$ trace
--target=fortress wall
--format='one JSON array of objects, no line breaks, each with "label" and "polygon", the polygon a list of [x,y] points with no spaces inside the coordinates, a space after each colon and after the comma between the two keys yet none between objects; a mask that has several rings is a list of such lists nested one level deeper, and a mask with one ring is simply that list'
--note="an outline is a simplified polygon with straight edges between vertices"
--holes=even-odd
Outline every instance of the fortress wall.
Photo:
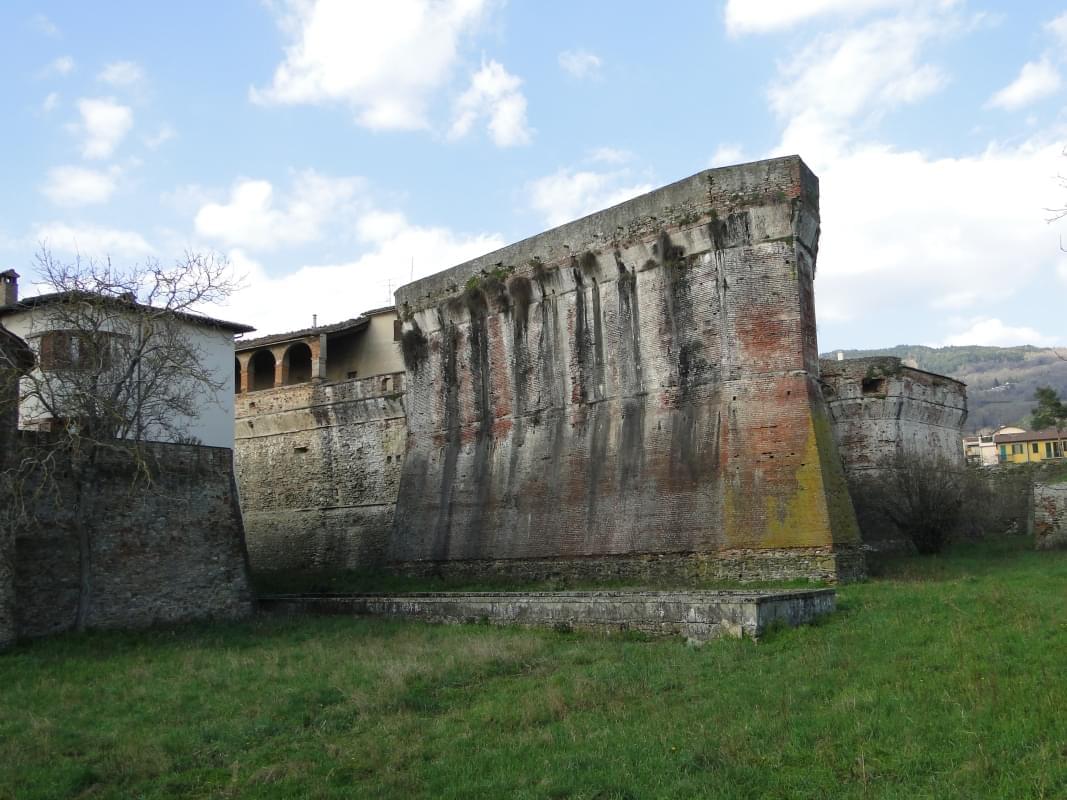
[{"label": "fortress wall", "polygon": [[947,377],[903,366],[897,357],[875,357],[839,361],[823,360],[821,370],[824,391],[833,421],[834,434],[859,517],[864,543],[877,550],[909,549],[910,545],[891,522],[879,513],[867,513],[863,497],[865,479],[876,479],[879,472],[899,463],[927,459],[937,460],[963,468],[962,428],[967,416],[966,384]]},{"label": "fortress wall", "polygon": [[408,440],[388,561],[404,571],[496,571],[526,564],[525,576],[573,571],[575,564],[645,563],[694,553],[701,572],[759,580],[765,564],[776,563],[775,577],[848,577],[863,570],[855,555],[856,526],[820,385],[812,290],[819,231],[817,180],[796,156],[703,173],[401,288],[396,296],[404,322]]},{"label": "fortress wall", "polygon": [[367,567],[381,563],[392,526],[407,431],[403,408],[404,374],[400,373],[332,383],[308,383],[237,395],[235,459],[252,570],[303,573]]},{"label": "fortress wall", "polygon": [[939,458],[954,464],[963,465],[962,428],[967,416],[966,384],[947,377],[904,366],[893,356],[838,361],[824,360],[820,366],[836,437],[847,475],[885,466],[897,456]]}]

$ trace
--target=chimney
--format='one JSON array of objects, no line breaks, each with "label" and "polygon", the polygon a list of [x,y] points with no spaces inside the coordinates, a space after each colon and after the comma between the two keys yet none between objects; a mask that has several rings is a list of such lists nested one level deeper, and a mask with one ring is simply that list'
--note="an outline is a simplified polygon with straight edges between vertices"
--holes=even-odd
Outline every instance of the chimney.
[{"label": "chimney", "polygon": [[17,303],[18,299],[18,281],[19,275],[14,270],[10,269],[0,273],[0,307],[13,305]]}]

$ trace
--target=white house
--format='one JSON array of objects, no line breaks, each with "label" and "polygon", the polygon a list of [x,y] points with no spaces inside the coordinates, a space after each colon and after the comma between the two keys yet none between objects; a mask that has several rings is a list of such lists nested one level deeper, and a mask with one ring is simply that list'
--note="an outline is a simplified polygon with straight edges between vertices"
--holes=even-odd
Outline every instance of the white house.
[{"label": "white house", "polygon": [[[77,370],[100,369],[99,352],[129,353],[135,346],[99,348],[102,339],[135,343],[149,329],[157,336],[164,321],[171,341],[179,337],[183,345],[174,351],[196,354],[196,374],[210,376],[210,381],[188,381],[187,402],[165,427],[147,420],[139,437],[149,441],[189,441],[208,446],[234,448],[234,384],[235,366],[234,335],[255,330],[249,326],[185,312],[165,312],[124,299],[84,295],[98,307],[107,307],[107,313],[96,315],[104,322],[87,334],[87,326],[69,324],[73,292],[56,293],[18,299],[18,274],[10,270],[0,273],[0,321],[5,328],[28,343],[38,359],[35,374],[40,385],[42,376]],[[25,396],[20,404],[20,428],[47,428],[55,416]],[[86,352],[97,352],[93,366],[84,362]],[[110,363],[103,365],[114,372],[121,372],[124,364]],[[128,382],[132,392],[140,392],[136,376]],[[162,374],[182,375],[181,369]]]}]

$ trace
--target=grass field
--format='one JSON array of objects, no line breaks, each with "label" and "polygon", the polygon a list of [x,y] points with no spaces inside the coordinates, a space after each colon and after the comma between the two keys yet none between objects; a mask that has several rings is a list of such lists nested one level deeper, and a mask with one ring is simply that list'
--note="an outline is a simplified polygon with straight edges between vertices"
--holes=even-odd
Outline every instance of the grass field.
[{"label": "grass field", "polygon": [[74,635],[22,645],[0,659],[0,798],[338,797],[720,798],[1067,798],[1067,554],[1027,552],[1016,543],[961,546],[945,556],[886,563],[871,581],[839,590],[839,612],[818,626],[777,632],[762,642],[718,641],[697,650],[679,642],[481,627],[443,627],[341,618],[260,620],[246,624],[123,634]]}]

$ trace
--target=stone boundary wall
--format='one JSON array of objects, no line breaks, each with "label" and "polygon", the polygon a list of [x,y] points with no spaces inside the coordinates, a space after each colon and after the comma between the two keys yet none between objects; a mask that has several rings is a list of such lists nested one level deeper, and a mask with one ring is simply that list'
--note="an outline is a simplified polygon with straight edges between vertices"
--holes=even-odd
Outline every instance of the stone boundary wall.
[{"label": "stone boundary wall", "polygon": [[743,591],[685,592],[662,591],[483,593],[444,592],[391,595],[277,596],[259,598],[259,608],[264,612],[286,614],[308,613],[390,617],[449,624],[476,623],[600,631],[639,631],[654,635],[679,635],[698,643],[725,636],[757,639],[773,626],[806,624],[836,609],[836,592],[832,589],[754,592]]},{"label": "stone boundary wall", "polygon": [[[203,619],[237,619],[249,615],[254,609],[230,449],[188,445],[152,443],[143,446],[152,479],[150,487],[136,481],[133,460],[123,451],[108,449],[102,456],[92,494],[93,533],[90,541],[91,597],[87,626],[91,628],[133,628]],[[15,607],[19,637],[33,637],[69,630],[75,625],[79,594],[80,548],[71,510],[72,489],[68,470],[61,464],[55,468],[55,487],[42,494],[35,516],[39,524],[18,530],[15,545]],[[21,433],[30,438],[40,435]]]},{"label": "stone boundary wall", "polygon": [[1051,484],[1036,483],[1033,488],[1033,509],[1031,523],[1031,530],[1036,550],[1067,549],[1067,483]]},{"label": "stone boundary wall", "polygon": [[759,566],[773,563],[776,577],[813,578],[809,553],[830,552],[836,578],[863,574],[856,524],[819,381],[813,290],[819,226],[817,179],[796,156],[707,171],[640,197],[400,288],[395,295],[403,321],[408,438],[394,529],[386,558],[401,571],[498,569],[506,562],[526,562],[517,570],[567,570],[576,560],[615,559],[642,563],[645,556],[732,558],[735,553],[767,552],[783,559],[750,559],[741,574],[760,580]]},{"label": "stone boundary wall", "polygon": [[403,402],[405,377],[402,372],[330,383],[307,383],[237,395],[235,461],[251,565],[254,571],[303,573],[364,568],[381,564],[392,530],[407,430]]},{"label": "stone boundary wall", "polygon": [[[33,364],[32,353],[23,341],[0,325],[0,474],[9,469],[17,433],[18,407],[18,380]],[[0,509],[0,652],[13,644],[17,636],[17,627],[15,611],[15,545],[13,531],[3,520],[4,509]],[[0,482],[0,503],[7,501],[3,494],[5,488]]]}]

